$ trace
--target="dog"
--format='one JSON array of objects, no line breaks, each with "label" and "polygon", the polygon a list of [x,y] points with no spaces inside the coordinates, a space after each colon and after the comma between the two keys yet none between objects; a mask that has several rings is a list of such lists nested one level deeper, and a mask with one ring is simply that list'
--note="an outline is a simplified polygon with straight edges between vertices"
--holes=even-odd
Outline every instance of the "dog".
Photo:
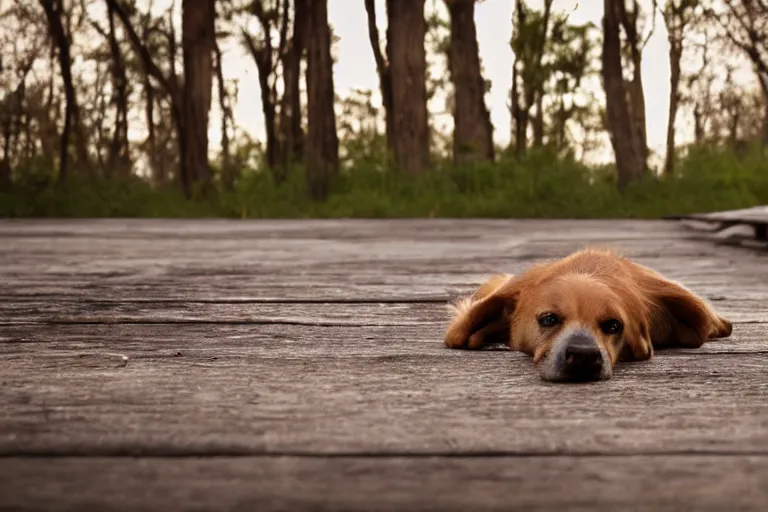
[{"label": "dog", "polygon": [[506,344],[509,348],[532,356],[534,365],[540,377],[547,382],[597,381],[610,379],[618,361],[642,361],[651,359],[655,350],[674,347],[697,348],[709,339],[729,337],[732,332],[732,323],[718,315],[708,303],[678,283],[672,282],[653,270],[609,250],[587,248],[557,261],[536,265],[520,275],[499,274],[492,276],[471,295],[449,305],[454,315],[444,335],[444,344],[453,349],[480,349],[490,344]]}]

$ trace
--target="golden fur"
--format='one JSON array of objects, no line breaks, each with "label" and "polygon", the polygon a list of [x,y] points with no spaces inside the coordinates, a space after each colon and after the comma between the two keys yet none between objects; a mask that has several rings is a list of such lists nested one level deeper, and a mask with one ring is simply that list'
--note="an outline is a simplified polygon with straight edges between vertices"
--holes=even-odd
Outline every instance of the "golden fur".
[{"label": "golden fur", "polygon": [[[478,288],[471,296],[462,298],[452,305],[453,318],[445,334],[444,342],[448,347],[456,349],[479,349],[491,343],[504,343],[512,349],[531,355],[540,375],[547,380],[561,380],[562,357],[554,353],[560,350],[566,336],[576,332],[591,336],[597,344],[605,362],[601,378],[609,378],[614,365],[621,360],[646,360],[651,358],[655,349],[670,347],[697,348],[709,339],[730,336],[733,324],[717,315],[708,303],[680,285],[665,278],[653,270],[606,250],[586,249],[554,262],[538,265],[517,276],[502,274],[495,275]],[[557,326],[543,328],[540,321],[542,315],[551,315],[558,320]],[[620,333],[606,333],[603,326],[616,320],[622,329]]]}]

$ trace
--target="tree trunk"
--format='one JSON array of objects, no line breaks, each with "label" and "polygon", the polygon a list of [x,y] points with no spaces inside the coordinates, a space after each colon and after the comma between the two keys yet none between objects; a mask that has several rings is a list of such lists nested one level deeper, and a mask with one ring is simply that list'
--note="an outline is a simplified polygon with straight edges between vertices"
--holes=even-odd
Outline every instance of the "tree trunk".
[{"label": "tree trunk", "polygon": [[[515,124],[515,153],[518,158],[524,157],[527,149],[528,107],[523,105],[521,99],[525,94],[526,88],[523,83],[523,70],[521,69],[525,64],[521,55],[516,55],[513,64],[512,107],[512,113]],[[516,26],[518,30],[525,25],[526,19],[524,5],[522,0],[516,0],[515,8]]]},{"label": "tree trunk", "polygon": [[13,125],[16,124],[15,118],[18,116],[14,103],[18,101],[15,93],[11,93],[4,98],[0,98],[0,105],[3,109],[0,113],[0,134],[2,137],[2,157],[0,157],[0,190],[4,190],[11,185],[11,169],[12,137]]},{"label": "tree trunk", "polygon": [[284,87],[280,111],[280,127],[282,134],[282,165],[287,169],[297,162],[301,162],[303,158],[304,134],[302,128],[302,119],[300,85],[302,56],[306,47],[307,11],[307,4],[302,0],[297,0],[295,6],[293,28],[289,49],[285,52],[283,77]]},{"label": "tree trunk", "polygon": [[[37,126],[37,131],[42,152],[42,158],[46,166],[53,168],[55,161],[55,156],[59,151],[61,140],[61,136],[58,130],[57,121],[54,116],[59,111],[59,105],[55,102],[54,75],[50,74],[47,78],[47,89],[43,106],[38,110],[36,122]],[[54,54],[52,50],[51,55],[50,69],[55,69]],[[63,180],[60,173],[59,178]],[[35,145],[33,145],[33,155]]]},{"label": "tree trunk", "polygon": [[182,0],[182,44],[184,68],[183,119],[182,128],[185,133],[187,150],[179,156],[186,161],[186,175],[182,175],[182,183],[189,197],[193,184],[200,183],[206,187],[211,183],[211,174],[208,158],[208,128],[213,82],[213,56],[215,32],[214,27],[215,12],[214,7],[214,0]]},{"label": "tree trunk", "polygon": [[130,172],[130,153],[128,137],[128,84],[125,64],[115,30],[114,9],[107,3],[109,29],[108,36],[108,41],[112,58],[112,72],[114,89],[113,94],[113,101],[116,117],[108,159],[108,166],[111,168],[117,166],[122,175]]},{"label": "tree trunk", "polygon": [[641,54],[638,52],[633,58],[633,63],[634,70],[633,78],[629,83],[630,115],[632,120],[635,142],[643,160],[643,167],[647,167],[647,160],[649,155],[649,151],[647,141],[646,118],[646,109],[641,69],[642,61]]},{"label": "tree trunk", "polygon": [[145,119],[147,127],[147,137],[145,141],[148,156],[152,173],[152,180],[155,185],[164,185],[167,180],[167,174],[163,165],[157,154],[157,139],[155,129],[154,109],[155,105],[155,93],[148,74],[145,74],[143,82],[144,86],[145,104]]},{"label": "tree trunk", "polygon": [[702,110],[701,105],[697,102],[694,107],[693,113],[694,121],[694,142],[696,146],[701,146],[704,142],[704,126]]},{"label": "tree trunk", "polygon": [[510,110],[514,127],[512,132],[512,137],[515,147],[515,155],[519,158],[523,157],[527,148],[527,118],[520,102],[520,87],[519,85],[520,75],[518,59],[513,62],[513,67]]},{"label": "tree trunk", "polygon": [[266,164],[274,173],[277,182],[281,182],[286,177],[280,172],[276,172],[279,166],[279,160],[280,150],[277,138],[276,117],[276,106],[271,93],[271,87],[269,80],[272,73],[272,50],[270,45],[265,48],[259,47],[252,37],[244,31],[243,39],[251,54],[257,67],[262,107],[262,112],[264,117],[266,137]]},{"label": "tree trunk", "polygon": [[451,33],[449,57],[449,66],[454,89],[454,162],[459,163],[477,161],[494,161],[493,130],[488,109],[485,104],[485,84],[481,72],[479,53],[474,16],[475,10],[475,0],[445,0],[451,19]]},{"label": "tree trunk", "polygon": [[426,24],[424,13],[425,0],[387,0],[388,23],[387,36],[387,46],[392,84],[392,103],[393,119],[392,124],[395,161],[402,170],[411,174],[418,174],[428,169],[430,163],[426,81],[426,61],[425,46]]},{"label": "tree trunk", "polygon": [[0,158],[0,190],[4,190],[11,185],[11,156],[12,150],[11,146],[12,132],[14,121],[14,117],[18,114],[12,104],[16,102],[15,94],[7,94],[4,98],[0,98],[0,107],[3,107],[0,111],[0,137],[2,137],[2,146],[0,146],[2,150],[2,155]]},{"label": "tree trunk", "polygon": [[386,137],[388,148],[394,153],[395,148],[394,131],[394,122],[392,82],[390,64],[385,58],[381,50],[380,43],[380,37],[377,24],[374,0],[365,0],[365,6],[367,14],[368,24],[368,29],[370,44],[373,52],[379,79],[380,89],[385,118]]},{"label": "tree trunk", "polygon": [[768,96],[763,102],[765,102],[763,122],[762,137],[762,147],[768,147]]},{"label": "tree trunk", "polygon": [[70,39],[66,33],[62,21],[63,6],[60,0],[39,0],[46,16],[51,37],[58,51],[59,64],[65,91],[65,97],[66,101],[64,127],[61,135],[60,148],[60,157],[59,180],[63,181],[67,178],[69,158],[69,145],[71,132],[74,131],[75,139],[75,147],[78,159],[78,164],[89,170],[89,157],[86,142],[83,134],[79,109],[71,70]]},{"label": "tree trunk", "polygon": [[231,157],[229,128],[231,124],[232,113],[224,80],[223,71],[222,53],[218,44],[214,39],[214,51],[216,58],[215,65],[215,69],[218,88],[218,95],[221,118],[221,179],[224,186],[227,190],[233,190],[236,177],[234,168]]},{"label": "tree trunk", "polygon": [[768,148],[768,70],[759,75],[759,79],[761,87],[763,99],[764,109],[763,123],[762,132],[762,146]]},{"label": "tree trunk", "polygon": [[559,105],[557,118],[555,126],[556,140],[555,148],[559,151],[567,148],[566,133],[567,122],[571,115],[572,107],[570,109],[566,109],[565,102],[565,98],[561,95],[559,99]]},{"label": "tree trunk", "polygon": [[9,188],[11,184],[11,169],[10,162],[7,157],[3,157],[0,161],[0,190],[5,190]]},{"label": "tree trunk", "polygon": [[682,41],[679,41],[670,35],[669,39],[670,47],[670,85],[669,112],[666,139],[666,154],[664,168],[664,174],[669,174],[674,171],[676,154],[675,134],[676,136],[675,125],[679,101],[679,87],[681,71]]},{"label": "tree trunk", "polygon": [[[117,0],[105,0],[121,21],[130,42],[141,61],[145,73],[158,81],[168,96],[173,124],[175,129],[179,156],[179,173],[183,185],[189,181],[183,181],[189,177],[187,170],[188,158],[186,158],[188,145],[187,140],[187,133],[184,127],[184,95],[178,84],[174,66],[171,64],[171,77],[166,76],[156,64],[146,43],[147,27],[145,27],[145,41],[141,39],[135,29],[126,11]],[[169,39],[170,48],[168,53],[172,56],[171,63],[175,58],[175,37],[172,33]],[[184,191],[187,198],[191,197],[190,187],[184,185]],[[152,101],[148,97],[148,117],[150,117]],[[148,79],[145,83],[148,92],[153,90]]]},{"label": "tree trunk", "polygon": [[542,91],[538,91],[536,97],[536,113],[532,123],[533,129],[533,146],[537,148],[543,147],[544,143],[544,124],[543,101],[543,95]]},{"label": "tree trunk", "polygon": [[619,30],[619,16],[617,3],[624,0],[604,0],[604,6],[605,12],[603,20],[602,77],[606,95],[606,122],[615,156],[618,173],[618,187],[621,191],[631,182],[641,177],[645,171],[645,164],[643,153],[636,139],[633,121],[630,115],[630,108],[627,101],[628,95],[626,90],[622,72],[621,51],[621,44]]},{"label": "tree trunk", "polygon": [[333,77],[333,62],[331,54],[331,37],[327,13],[327,0],[298,0],[307,2],[308,16],[308,54],[307,63],[308,135],[306,143],[306,175],[309,194],[314,200],[323,200],[327,198],[332,180],[339,166],[339,143],[337,134],[334,108],[335,100]]},{"label": "tree trunk", "polygon": [[639,4],[637,0],[631,0],[633,7],[631,12],[626,9],[626,0],[614,0],[613,2],[618,21],[624,28],[628,50],[632,63],[632,79],[624,84],[629,98],[629,113],[632,124],[633,141],[643,160],[643,167],[647,167],[648,151],[646,125],[646,112],[642,74],[642,53],[640,37],[637,27],[639,15]]},{"label": "tree trunk", "polygon": [[[545,52],[550,30],[550,22],[553,0],[544,0],[543,10],[539,21],[535,16],[532,21],[528,18],[529,12],[524,1],[516,0],[515,5],[514,30],[512,44],[515,54],[515,69],[513,75],[513,89],[519,90],[520,98],[516,106],[515,125],[516,153],[518,157],[523,157],[527,149],[528,126],[531,121],[531,113],[534,106],[539,106],[540,99],[544,96],[545,77],[542,68],[543,57]],[[542,145],[544,129],[543,115],[537,110],[533,122],[534,145]]]}]

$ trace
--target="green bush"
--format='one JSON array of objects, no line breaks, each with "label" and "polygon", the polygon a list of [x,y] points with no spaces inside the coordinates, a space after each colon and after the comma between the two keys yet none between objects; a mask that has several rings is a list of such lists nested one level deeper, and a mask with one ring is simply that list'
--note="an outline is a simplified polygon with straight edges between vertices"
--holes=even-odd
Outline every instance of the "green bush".
[{"label": "green bush", "polygon": [[277,185],[269,172],[245,171],[234,191],[217,190],[204,199],[185,200],[178,187],[154,189],[142,180],[104,181],[71,180],[63,184],[54,183],[49,173],[25,172],[10,191],[0,192],[0,217],[140,217],[361,218],[436,217],[554,218],[656,218],[668,215],[742,208],[768,203],[768,160],[759,149],[745,155],[711,149],[696,149],[680,160],[675,175],[656,178],[651,176],[630,186],[622,193],[616,191],[614,168],[591,168],[570,159],[558,159],[545,151],[532,153],[523,161],[505,159],[500,162],[459,167],[443,164],[420,176],[408,176],[394,170],[382,171],[382,166],[369,163],[342,171],[333,185],[331,196],[324,203],[308,200],[302,171],[296,168],[287,181]]}]

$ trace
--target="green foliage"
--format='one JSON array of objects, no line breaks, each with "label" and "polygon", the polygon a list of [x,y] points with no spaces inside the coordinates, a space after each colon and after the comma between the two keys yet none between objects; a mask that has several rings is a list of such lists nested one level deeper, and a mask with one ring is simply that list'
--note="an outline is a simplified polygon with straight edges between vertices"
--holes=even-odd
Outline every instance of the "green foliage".
[{"label": "green foliage", "polygon": [[29,178],[15,184],[10,191],[0,192],[0,217],[202,217],[293,218],[388,217],[595,218],[657,218],[666,215],[740,208],[768,203],[768,160],[758,149],[744,156],[717,149],[695,149],[682,159],[674,175],[657,179],[652,177],[631,186],[622,194],[615,187],[615,170],[610,167],[591,169],[571,159],[559,159],[547,151],[531,151],[525,161],[504,160],[498,163],[459,168],[447,163],[421,176],[408,176],[366,160],[341,173],[328,200],[319,203],[308,200],[302,172],[292,172],[289,180],[277,186],[268,172],[245,171],[233,192],[218,191],[210,198],[187,201],[175,188],[158,190],[137,179],[127,181],[71,182],[61,185],[38,173],[21,173]]}]

